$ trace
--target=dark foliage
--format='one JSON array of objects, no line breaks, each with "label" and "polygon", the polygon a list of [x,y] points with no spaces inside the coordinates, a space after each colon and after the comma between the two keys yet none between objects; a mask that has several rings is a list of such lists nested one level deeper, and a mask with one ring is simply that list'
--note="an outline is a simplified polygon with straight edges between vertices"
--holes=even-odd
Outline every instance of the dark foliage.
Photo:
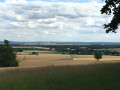
[{"label": "dark foliage", "polygon": [[[120,52],[116,51],[108,50],[106,49],[119,48],[120,48],[120,45],[43,45],[40,47],[54,48],[55,48],[56,51],[61,52],[69,52],[71,54],[86,55],[94,55],[94,53],[98,52],[103,54],[104,55],[109,55],[120,56]],[[96,49],[102,49],[100,50],[94,50]]]},{"label": "dark foliage", "polygon": [[97,51],[94,55],[95,59],[99,60],[100,59],[102,58],[102,54],[98,52]]},{"label": "dark foliage", "polygon": [[105,0],[105,4],[106,3],[101,10],[102,15],[103,13],[107,13],[105,14],[109,15],[113,14],[113,17],[110,23],[104,25],[104,28],[108,29],[106,30],[106,34],[107,33],[111,32],[109,31],[116,32],[116,29],[118,29],[118,25],[120,24],[120,0]]},{"label": "dark foliage", "polygon": [[38,55],[38,52],[32,52],[32,55]]},{"label": "dark foliage", "polygon": [[[44,51],[42,50],[47,51],[52,51],[53,48],[55,50],[53,51],[60,52],[63,54],[66,54],[62,52],[68,52],[67,55],[68,53],[71,54],[86,55],[94,55],[94,53],[99,52],[103,54],[103,55],[107,55],[120,56],[120,52],[119,51],[109,50],[110,49],[120,48],[120,44],[110,44],[106,45],[102,44],[94,44],[88,45],[90,44],[86,45],[36,45],[38,44],[34,45],[24,45],[18,44],[20,45],[17,44],[16,46],[22,46],[31,47],[29,48],[14,48],[14,51],[19,52],[25,50],[35,50],[42,51],[40,50]],[[36,47],[43,47],[50,48],[48,49],[34,48]]]},{"label": "dark foliage", "polygon": [[9,41],[7,40],[5,40],[3,45],[0,45],[0,67],[13,67],[18,66],[18,63],[16,59],[16,54],[14,52],[13,48],[9,45]]}]

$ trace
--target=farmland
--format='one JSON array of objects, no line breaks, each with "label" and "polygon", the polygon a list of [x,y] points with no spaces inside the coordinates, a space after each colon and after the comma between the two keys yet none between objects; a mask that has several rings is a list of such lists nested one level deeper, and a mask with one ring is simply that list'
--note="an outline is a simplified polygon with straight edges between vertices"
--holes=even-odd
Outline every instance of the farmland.
[{"label": "farmland", "polygon": [[[17,57],[20,62],[19,61],[20,67],[38,67],[45,66],[49,66],[56,65],[54,66],[61,65],[83,65],[92,64],[96,63],[96,62],[93,55],[73,55],[71,58],[71,55],[55,54],[41,54],[37,55],[18,55]],[[109,63],[113,62],[111,63],[116,62],[120,62],[120,56],[103,56],[103,59],[100,60],[99,63],[108,63],[109,61]]]},{"label": "farmland", "polygon": [[[119,78],[120,72],[119,73],[120,67],[120,56],[107,55],[103,55],[103,58],[98,61],[95,60],[94,55],[87,55],[73,54],[69,54],[68,51],[58,51],[53,48],[54,49],[51,49],[47,47],[15,47],[17,48],[24,49],[20,52],[16,52],[17,56],[17,60],[19,61],[19,67],[0,68],[0,86],[1,90],[50,90],[60,90],[58,89],[65,90],[119,90],[120,86],[119,82],[120,80]],[[73,47],[72,50],[74,50]]]},{"label": "farmland", "polygon": [[[103,58],[98,62],[95,60],[94,55],[87,55],[73,54],[69,54],[69,50],[70,51],[69,47],[71,47],[71,50],[74,50],[79,47],[78,46],[77,44],[77,46],[69,45],[60,45],[62,46],[56,45],[43,45],[42,47],[36,46],[17,46],[12,48],[19,49],[23,49],[23,51],[21,52],[17,52],[17,58],[19,62],[20,67],[37,67],[50,66],[55,65],[53,66],[69,65],[84,65],[100,63],[111,63],[120,62],[120,56],[104,55],[103,54]],[[68,49],[68,51],[66,51],[65,47],[66,48],[68,48]],[[38,53],[36,54],[32,54],[33,52]],[[116,49],[112,49],[114,50],[118,50],[117,47]],[[61,49],[59,50],[58,48],[60,47]],[[92,47],[93,48],[92,46],[88,46],[88,47]],[[97,45],[95,48],[98,47]],[[99,47],[101,47],[100,45]],[[81,45],[80,46],[81,48]],[[86,51],[86,48],[85,49]]]}]

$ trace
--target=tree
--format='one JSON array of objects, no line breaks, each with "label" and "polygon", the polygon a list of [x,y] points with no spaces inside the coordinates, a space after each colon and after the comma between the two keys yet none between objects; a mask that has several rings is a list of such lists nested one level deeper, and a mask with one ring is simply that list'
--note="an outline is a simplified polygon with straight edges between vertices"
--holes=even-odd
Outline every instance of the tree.
[{"label": "tree", "polygon": [[98,59],[96,60],[100,61],[98,60],[102,58],[102,54],[98,52],[97,51],[94,55],[95,59]]},{"label": "tree", "polygon": [[18,62],[16,58],[16,52],[15,54],[13,48],[9,45],[9,41],[7,40],[5,40],[3,45],[0,45],[0,67],[13,67],[18,66]]},{"label": "tree", "polygon": [[38,52],[32,52],[32,55],[38,55]]},{"label": "tree", "polygon": [[101,10],[101,14],[106,13],[108,15],[114,14],[113,15],[113,17],[110,23],[104,25],[104,28],[106,28],[106,33],[109,33],[111,31],[116,33],[116,28],[117,30],[120,23],[120,0],[105,0],[105,4],[106,3]]}]

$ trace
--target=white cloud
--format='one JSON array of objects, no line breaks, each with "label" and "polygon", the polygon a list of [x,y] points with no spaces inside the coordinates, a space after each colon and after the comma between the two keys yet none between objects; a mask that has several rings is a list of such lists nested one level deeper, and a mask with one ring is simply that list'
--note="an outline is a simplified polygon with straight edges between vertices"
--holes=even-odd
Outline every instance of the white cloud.
[{"label": "white cloud", "polygon": [[22,20],[22,16],[21,15],[17,15],[19,16],[16,16],[17,20]]},{"label": "white cloud", "polygon": [[16,22],[11,22],[12,25],[18,26],[20,25]]},{"label": "white cloud", "polygon": [[50,33],[47,31],[43,31],[44,34],[48,35]]},{"label": "white cloud", "polygon": [[[105,34],[105,30],[103,30],[103,24],[109,22],[111,17],[106,17],[105,15],[101,15],[100,10],[103,4],[104,3],[99,3],[95,1],[97,0],[89,0],[92,2],[86,3],[82,3],[62,2],[46,2],[38,0],[38,1],[15,0],[6,0],[6,2],[0,3],[0,29],[2,36],[4,37],[0,39],[3,40],[4,38],[5,37],[11,40],[20,41],[31,41],[29,40],[38,41],[45,41],[43,40],[57,41],[61,40],[66,41],[90,41],[88,40],[95,41],[112,40],[111,37],[106,36]],[[9,33],[9,36],[5,35]],[[112,33],[113,37],[115,36]],[[116,37],[118,36],[120,35],[116,35]]]}]

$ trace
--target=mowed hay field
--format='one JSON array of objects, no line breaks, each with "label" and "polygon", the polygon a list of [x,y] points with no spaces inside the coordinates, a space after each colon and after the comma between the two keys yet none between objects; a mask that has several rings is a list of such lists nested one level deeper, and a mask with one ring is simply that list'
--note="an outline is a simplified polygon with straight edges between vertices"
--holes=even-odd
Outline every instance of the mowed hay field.
[{"label": "mowed hay field", "polygon": [[[95,61],[96,59],[95,60],[94,55],[74,55],[73,58],[73,60],[90,60]],[[103,55],[102,59],[99,60],[101,61],[120,61],[120,56],[113,56]]]},{"label": "mowed hay field", "polygon": [[[76,65],[80,64],[79,61],[76,61],[72,60],[71,56],[69,55],[55,54],[41,54],[37,55],[18,55],[17,57],[20,62],[19,65],[20,63],[20,67],[35,67],[44,66],[59,65]],[[85,63],[84,61],[83,64]]]},{"label": "mowed hay field", "polygon": [[20,66],[18,67],[37,67],[50,66],[55,65],[53,66],[68,65],[85,65],[89,64],[102,63],[109,63],[120,62],[120,56],[103,56],[103,58],[98,62],[95,60],[93,55],[77,55],[61,54],[47,54],[41,53],[38,55],[17,55],[17,59],[19,60],[19,64]]}]

